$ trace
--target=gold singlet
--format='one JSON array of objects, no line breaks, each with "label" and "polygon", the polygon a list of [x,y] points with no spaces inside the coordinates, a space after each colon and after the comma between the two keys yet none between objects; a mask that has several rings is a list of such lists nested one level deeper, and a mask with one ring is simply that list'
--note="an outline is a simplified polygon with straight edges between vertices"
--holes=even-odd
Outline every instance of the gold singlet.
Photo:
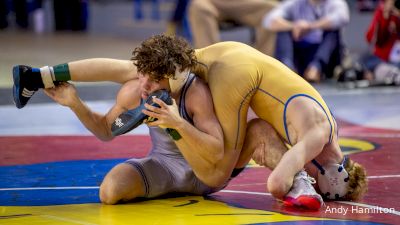
[{"label": "gold singlet", "polygon": [[331,139],[335,131],[334,120],[330,112],[328,107],[320,95],[310,84],[279,61],[262,53],[255,49],[245,44],[236,42],[221,42],[201,49],[197,49],[195,54],[199,63],[193,72],[207,82],[211,91],[214,103],[216,114],[222,126],[225,137],[225,148],[241,150],[243,143],[246,129],[248,106],[252,108],[257,116],[271,124],[282,137],[291,145],[291,142],[288,136],[286,112],[287,106],[294,98],[302,96],[314,100],[324,111],[331,125]]}]

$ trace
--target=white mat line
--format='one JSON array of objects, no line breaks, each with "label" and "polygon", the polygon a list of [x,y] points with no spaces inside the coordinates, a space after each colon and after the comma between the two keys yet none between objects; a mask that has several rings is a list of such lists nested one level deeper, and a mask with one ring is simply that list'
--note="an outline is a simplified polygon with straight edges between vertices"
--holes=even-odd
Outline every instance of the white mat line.
[{"label": "white mat line", "polygon": [[[353,137],[366,138],[370,137],[375,138],[398,138],[400,137],[400,133],[386,134],[388,133],[357,133],[350,131],[339,131],[339,139],[342,137],[346,138],[349,137]],[[361,126],[363,126],[362,124]]]},{"label": "white mat line", "polygon": [[39,216],[58,221],[66,222],[71,223],[85,225],[94,225],[96,224],[80,221],[71,219],[57,216],[49,215],[44,214],[44,215],[39,214]]},{"label": "white mat line", "polygon": [[[66,186],[64,187],[35,187],[7,188],[0,188],[0,191],[16,191],[35,190],[67,190],[86,189],[99,189],[99,186]],[[377,176],[370,176],[366,177],[369,179],[373,179],[392,178],[400,178],[400,175],[381,175]],[[233,185],[231,186],[242,186],[257,185],[266,184],[264,183],[253,183],[253,184]],[[223,190],[220,192],[229,192],[229,190]],[[261,192],[248,192],[251,193],[260,193],[261,195]]]},{"label": "white mat line", "polygon": [[86,189],[99,189],[99,186],[68,186],[66,187],[34,187],[16,188],[0,188],[0,191],[19,191],[36,190],[69,190]]},{"label": "white mat line", "polygon": [[[344,204],[362,207],[366,208],[371,209],[374,211],[370,213],[376,212],[374,213],[384,213],[391,214],[395,215],[400,216],[400,212],[395,210],[394,208],[388,208],[372,205],[361,203],[352,202],[344,201],[335,201],[335,202]],[[271,196],[271,194],[270,193],[256,192],[241,191],[231,190],[222,190],[221,192],[227,193],[231,193],[246,194],[254,195]],[[355,209],[357,211],[361,211],[356,209]]]},{"label": "white mat line", "polygon": [[374,179],[389,178],[400,178],[400,175],[380,175],[376,176],[369,176],[366,178],[370,179]]},{"label": "white mat line", "polygon": [[[45,187],[25,188],[4,188],[0,189],[1,191],[12,190],[59,190],[80,189],[99,189],[99,187],[97,186],[85,186],[81,187]],[[352,202],[344,201],[336,201],[336,202],[344,204],[363,207],[378,211],[380,210],[381,211],[386,210],[385,213],[391,214],[395,215],[400,216],[400,212],[393,209],[390,209],[378,206],[361,203]],[[248,191],[228,190],[222,190],[219,192],[226,193],[234,193],[243,194],[256,195],[267,196],[271,196],[271,193],[265,192],[252,192]]]}]

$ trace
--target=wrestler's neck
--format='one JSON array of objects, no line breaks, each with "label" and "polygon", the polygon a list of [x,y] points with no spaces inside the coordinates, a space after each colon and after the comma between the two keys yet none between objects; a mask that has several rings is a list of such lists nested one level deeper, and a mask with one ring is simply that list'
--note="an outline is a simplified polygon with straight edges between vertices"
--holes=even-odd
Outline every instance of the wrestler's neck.
[{"label": "wrestler's neck", "polygon": [[179,92],[175,92],[177,91],[173,92],[170,92],[170,96],[174,99],[175,99],[176,104],[179,104],[179,101],[181,93]]},{"label": "wrestler's neck", "polygon": [[181,95],[181,89],[179,90],[171,90],[171,89],[169,86],[168,89],[167,89],[170,95],[173,99],[175,99],[176,104],[180,105],[179,104],[179,100]]}]

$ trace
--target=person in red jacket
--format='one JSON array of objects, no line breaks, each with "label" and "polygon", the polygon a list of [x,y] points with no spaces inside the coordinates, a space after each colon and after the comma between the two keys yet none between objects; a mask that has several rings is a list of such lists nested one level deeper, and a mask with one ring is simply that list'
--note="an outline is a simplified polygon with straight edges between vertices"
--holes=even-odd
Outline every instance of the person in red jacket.
[{"label": "person in red jacket", "polygon": [[373,18],[366,33],[366,41],[373,46],[372,54],[363,57],[362,63],[367,71],[365,78],[366,77],[378,84],[393,84],[400,85],[400,9],[400,0],[384,0],[379,5],[375,11]]}]

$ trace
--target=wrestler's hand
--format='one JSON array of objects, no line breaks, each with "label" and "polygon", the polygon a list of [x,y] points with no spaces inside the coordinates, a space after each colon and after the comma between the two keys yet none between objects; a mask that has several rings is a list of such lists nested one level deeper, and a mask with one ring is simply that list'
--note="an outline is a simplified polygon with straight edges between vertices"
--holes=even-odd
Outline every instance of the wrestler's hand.
[{"label": "wrestler's hand", "polygon": [[44,89],[44,93],[56,102],[60,104],[61,105],[70,107],[74,105],[79,99],[75,86],[67,82],[63,82],[53,88]]},{"label": "wrestler's hand", "polygon": [[[147,121],[146,124],[150,126],[158,126],[162,128],[171,128],[175,129],[181,125],[183,123],[184,119],[180,116],[178,108],[175,100],[173,98],[172,101],[172,105],[167,105],[166,103],[159,99],[154,97],[153,102],[157,103],[160,107],[160,108],[153,106],[150,105],[146,103],[145,106],[146,109],[142,110],[142,112],[150,117]],[[154,121],[150,118],[155,118],[158,120]]]}]

